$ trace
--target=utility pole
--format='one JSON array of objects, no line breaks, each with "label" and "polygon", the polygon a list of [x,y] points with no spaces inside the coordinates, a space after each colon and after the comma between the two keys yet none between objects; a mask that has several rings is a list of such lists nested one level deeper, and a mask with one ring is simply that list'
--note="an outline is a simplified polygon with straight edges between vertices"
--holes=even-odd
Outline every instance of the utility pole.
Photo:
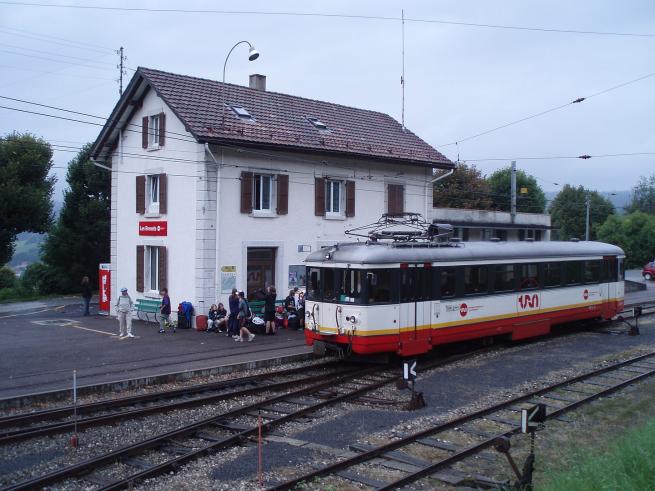
[{"label": "utility pole", "polygon": [[516,173],[516,161],[512,161],[511,164],[511,222],[515,224],[516,215],[517,211],[516,208],[517,204]]},{"label": "utility pole", "polygon": [[589,241],[590,216],[590,196],[589,192],[586,193],[585,204],[586,208],[585,229],[585,241]]},{"label": "utility pole", "polygon": [[121,46],[119,50],[116,51],[120,58],[117,67],[119,70],[119,79],[117,80],[119,83],[119,95],[123,96],[122,95],[123,91],[123,77],[126,73],[124,66],[124,62],[128,59],[124,55],[124,48]]},{"label": "utility pole", "polygon": [[404,12],[404,8],[401,12],[401,25],[402,47],[401,53],[402,55],[402,62],[401,87],[402,97],[401,106],[401,112],[402,130],[405,131],[405,123],[404,119],[405,105],[405,29]]}]

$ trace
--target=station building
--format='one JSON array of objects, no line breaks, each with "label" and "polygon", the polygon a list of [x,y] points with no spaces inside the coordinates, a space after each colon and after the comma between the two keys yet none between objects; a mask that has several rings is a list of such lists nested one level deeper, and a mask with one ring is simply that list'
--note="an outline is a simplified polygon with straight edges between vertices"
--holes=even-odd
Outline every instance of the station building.
[{"label": "station building", "polygon": [[111,169],[111,299],[125,285],[136,298],[160,298],[159,291],[167,286],[173,302],[191,301],[199,314],[207,311],[213,302],[225,302],[233,286],[251,295],[273,283],[282,299],[293,286],[304,286],[304,257],[322,246],[345,240],[344,230],[376,221],[382,213],[417,212],[429,217],[432,207],[432,181],[434,169],[453,169],[453,163],[387,114],[267,91],[265,77],[253,74],[247,87],[139,67],[92,147],[92,159]]}]

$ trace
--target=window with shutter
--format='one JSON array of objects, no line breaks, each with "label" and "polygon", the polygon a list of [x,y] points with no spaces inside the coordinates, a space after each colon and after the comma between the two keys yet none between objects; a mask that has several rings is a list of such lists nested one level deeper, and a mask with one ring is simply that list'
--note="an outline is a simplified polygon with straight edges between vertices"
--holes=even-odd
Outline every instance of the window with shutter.
[{"label": "window with shutter", "polygon": [[158,250],[158,278],[157,291],[161,291],[163,288],[167,288],[167,251],[166,247],[161,246],[157,248]]},{"label": "window with shutter", "polygon": [[346,181],[346,209],[345,213],[347,217],[355,217],[355,181]]},{"label": "window with shutter", "polygon": [[404,185],[389,184],[387,189],[388,199],[388,210],[387,210],[389,214],[402,214],[404,211]]},{"label": "window with shutter", "polygon": [[145,213],[145,202],[146,180],[146,176],[136,176],[136,213],[143,214]]},{"label": "window with shutter", "polygon": [[253,200],[253,172],[241,172],[241,213],[248,214],[252,212]]},{"label": "window with shutter", "polygon": [[148,121],[148,117],[146,116],[142,118],[142,146],[145,150],[146,149],[148,148],[149,140]]},{"label": "window with shutter", "polygon": [[158,198],[159,204],[159,214],[167,214],[167,178],[166,174],[158,174],[159,194]]},{"label": "window with shutter", "polygon": [[286,215],[288,212],[288,205],[289,183],[289,175],[277,175],[277,215]]},{"label": "window with shutter", "polygon": [[165,121],[166,123],[165,116],[165,112],[164,114],[163,112],[158,115],[159,123],[158,145],[162,148],[165,144]]},{"label": "window with shutter", "polygon": [[325,216],[325,178],[315,178],[315,216]]},{"label": "window with shutter", "polygon": [[145,246],[136,246],[136,288],[137,292],[144,292],[144,260]]}]

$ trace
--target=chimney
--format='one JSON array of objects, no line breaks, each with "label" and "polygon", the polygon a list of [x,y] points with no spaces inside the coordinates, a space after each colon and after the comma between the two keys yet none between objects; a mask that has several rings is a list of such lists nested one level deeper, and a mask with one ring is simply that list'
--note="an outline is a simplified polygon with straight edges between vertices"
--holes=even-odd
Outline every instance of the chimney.
[{"label": "chimney", "polygon": [[252,74],[249,78],[249,87],[257,90],[266,91],[266,76],[258,74]]}]

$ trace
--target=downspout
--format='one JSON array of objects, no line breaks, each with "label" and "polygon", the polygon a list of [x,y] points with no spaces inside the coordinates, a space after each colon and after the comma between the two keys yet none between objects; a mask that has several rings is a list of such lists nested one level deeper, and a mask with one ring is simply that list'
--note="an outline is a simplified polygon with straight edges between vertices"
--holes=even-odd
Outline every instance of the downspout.
[{"label": "downspout", "polygon": [[211,150],[209,144],[205,142],[205,150],[211,157],[216,166],[216,210],[215,225],[216,229],[215,234],[215,258],[216,264],[215,268],[216,274],[216,299],[220,298],[221,292],[220,266],[219,254],[220,248],[219,244],[220,224],[220,206],[219,202],[220,196],[221,174],[223,154],[223,150],[221,148],[221,160],[220,164]]}]

